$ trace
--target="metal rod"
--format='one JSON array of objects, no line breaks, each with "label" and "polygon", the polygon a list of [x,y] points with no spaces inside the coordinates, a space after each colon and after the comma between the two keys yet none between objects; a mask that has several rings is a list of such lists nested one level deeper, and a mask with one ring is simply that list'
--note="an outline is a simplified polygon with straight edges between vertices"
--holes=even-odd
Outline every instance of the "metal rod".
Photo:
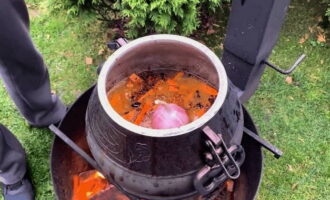
[{"label": "metal rod", "polygon": [[262,146],[274,154],[274,157],[278,159],[279,158],[283,155],[283,152],[279,149],[270,143],[260,137],[256,134],[247,128],[245,126],[244,129],[243,129],[246,134],[256,141]]},{"label": "metal rod", "polygon": [[93,167],[101,173],[102,173],[102,171],[99,167],[95,160],[91,157],[83,150],[77,145],[68,137],[59,129],[54,125],[52,123],[49,127],[50,130],[63,141],[69,146],[77,153],[83,158]]},{"label": "metal rod", "polygon": [[84,159],[93,167],[100,172],[103,176],[108,178],[109,182],[114,185],[122,192],[131,200],[138,200],[140,199],[129,194],[121,187],[117,184],[115,182],[112,178],[104,175],[102,170],[98,165],[95,160],[91,157],[83,150],[77,145],[68,137],[59,129],[54,125],[52,123],[49,127],[50,130],[63,141],[69,146]]},{"label": "metal rod", "polygon": [[279,72],[282,74],[289,74],[299,66],[302,61],[303,61],[306,56],[305,54],[302,54],[295,62],[288,70],[284,70],[277,66],[273,64],[266,60],[264,61],[263,62],[270,67]]}]

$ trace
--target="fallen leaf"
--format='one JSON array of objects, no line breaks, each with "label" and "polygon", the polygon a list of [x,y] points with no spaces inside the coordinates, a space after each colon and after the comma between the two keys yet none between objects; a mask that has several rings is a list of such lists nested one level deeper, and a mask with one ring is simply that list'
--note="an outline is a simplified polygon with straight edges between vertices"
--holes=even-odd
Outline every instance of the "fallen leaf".
[{"label": "fallen leaf", "polygon": [[324,43],[326,42],[325,35],[323,34],[318,34],[317,39],[319,42]]},{"label": "fallen leaf", "polygon": [[104,49],[100,49],[98,53],[98,55],[100,55],[104,54]]},{"label": "fallen leaf", "polygon": [[293,172],[293,169],[291,165],[288,165],[288,170],[292,172]]},{"label": "fallen leaf", "polygon": [[295,81],[294,83],[293,81],[293,85],[298,86],[298,88],[301,84],[300,83]]},{"label": "fallen leaf", "polygon": [[215,30],[211,28],[209,30],[208,28],[207,35],[209,35],[216,33],[215,32]]},{"label": "fallen leaf", "polygon": [[292,84],[293,80],[294,79],[290,76],[287,76],[285,80],[288,84]]},{"label": "fallen leaf", "polygon": [[318,26],[316,28],[318,33],[324,33],[325,31],[322,27]]},{"label": "fallen leaf", "polygon": [[317,187],[315,186],[309,186],[309,188],[313,190],[317,190]]},{"label": "fallen leaf", "polygon": [[68,52],[65,52],[64,56],[68,58],[73,56],[74,54],[70,51],[66,51]]},{"label": "fallen leaf", "polygon": [[300,138],[297,139],[302,142],[303,143],[304,143],[304,139]]},{"label": "fallen leaf", "polygon": [[309,34],[305,33],[307,34],[303,34],[305,35],[301,38],[300,37],[299,43],[301,44],[305,42],[309,37]]},{"label": "fallen leaf", "polygon": [[111,31],[116,32],[120,32],[120,29],[118,28],[114,28],[112,29],[111,30]]},{"label": "fallen leaf", "polygon": [[298,184],[299,183],[296,183],[292,185],[291,189],[294,190],[297,188]]},{"label": "fallen leaf", "polygon": [[291,9],[296,7],[295,6],[289,5],[290,10]]},{"label": "fallen leaf", "polygon": [[93,59],[91,57],[87,57],[85,58],[85,62],[88,66],[89,65],[93,64]]},{"label": "fallen leaf", "polygon": [[320,62],[322,64],[324,64],[324,60],[322,58]]},{"label": "fallen leaf", "polygon": [[29,17],[32,19],[34,19],[40,15],[40,12],[38,10],[34,9],[30,8],[32,9],[29,9]]},{"label": "fallen leaf", "polygon": [[309,26],[308,28],[310,32],[311,33],[315,32],[314,31],[313,27]]},{"label": "fallen leaf", "polygon": [[300,44],[304,43],[306,41],[304,37],[302,37],[299,41]]}]

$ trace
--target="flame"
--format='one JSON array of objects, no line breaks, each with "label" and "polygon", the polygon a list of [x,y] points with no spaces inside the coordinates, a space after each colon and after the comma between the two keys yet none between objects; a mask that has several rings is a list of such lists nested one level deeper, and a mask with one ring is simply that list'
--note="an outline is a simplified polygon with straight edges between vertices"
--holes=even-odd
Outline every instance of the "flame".
[{"label": "flame", "polygon": [[99,172],[95,170],[89,170],[91,171],[84,172],[73,176],[73,195],[72,200],[88,200],[92,198],[95,195],[99,193],[109,187],[110,184],[108,182],[103,175]]},{"label": "flame", "polygon": [[102,174],[98,171],[97,170],[94,176],[95,178],[99,177],[103,179],[105,179],[104,175]]}]

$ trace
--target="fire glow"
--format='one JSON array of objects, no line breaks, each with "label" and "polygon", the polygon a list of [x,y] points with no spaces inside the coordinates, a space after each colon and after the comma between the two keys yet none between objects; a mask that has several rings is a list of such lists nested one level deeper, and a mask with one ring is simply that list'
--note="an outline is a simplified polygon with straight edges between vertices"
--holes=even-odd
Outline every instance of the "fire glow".
[{"label": "fire glow", "polygon": [[[73,175],[73,193],[72,200],[129,200],[129,198],[120,191],[112,184],[110,184],[107,180],[101,173],[96,170],[88,170],[90,171],[83,172],[78,175]],[[213,200],[220,200],[224,199],[229,200],[233,199],[234,186],[234,182],[232,180],[228,180],[224,185],[220,186],[219,190],[217,190],[214,194],[206,199]],[[204,200],[205,198],[201,196],[195,196],[197,197],[192,197],[184,200]]]},{"label": "fire glow", "polygon": [[109,187],[110,185],[104,176],[99,172],[95,170],[89,170],[91,171],[84,172],[73,176],[73,195],[72,200],[89,200],[95,195]]},{"label": "fire glow", "polygon": [[99,172],[96,170],[88,170],[90,171],[83,172],[78,175],[74,175],[73,178],[73,193],[72,200],[110,200],[108,199],[115,200],[129,200],[129,198],[116,188],[113,184],[109,183],[105,177]]}]

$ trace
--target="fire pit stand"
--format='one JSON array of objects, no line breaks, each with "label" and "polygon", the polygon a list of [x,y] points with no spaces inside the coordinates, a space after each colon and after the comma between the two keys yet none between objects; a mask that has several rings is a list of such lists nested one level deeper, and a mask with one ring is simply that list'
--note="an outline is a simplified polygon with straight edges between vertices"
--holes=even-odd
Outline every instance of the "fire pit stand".
[{"label": "fire pit stand", "polygon": [[[51,172],[55,193],[59,200],[72,200],[73,185],[72,176],[94,168],[90,165],[59,138],[56,137],[53,143],[51,155]],[[246,154],[246,160],[241,168],[241,175],[235,182],[235,186],[233,194],[229,199],[242,200],[251,200],[255,198],[261,180],[262,170],[262,165],[263,157],[260,144],[246,134],[243,135],[242,146],[244,147]],[[86,139],[85,124],[85,117],[87,106],[93,87],[92,87],[79,97],[69,110],[60,125],[59,128],[73,141],[81,148],[91,156]],[[244,108],[244,126],[254,133],[258,134],[257,130],[247,110]],[[116,198],[109,197],[104,199],[117,200]]]},{"label": "fire pit stand", "polygon": [[[267,60],[275,44],[289,4],[290,0],[247,0],[234,0],[232,4],[232,9],[229,20],[226,37],[224,43],[224,50],[222,61],[229,79],[234,84],[237,95],[242,103],[246,102],[254,93],[259,83],[266,64],[282,74],[287,74],[293,71],[303,59],[304,55],[300,57],[290,69],[284,70],[272,64]],[[219,199],[251,200],[255,198],[261,180],[263,156],[261,150],[261,146],[263,146],[274,154],[277,158],[283,153],[258,136],[258,132],[251,117],[243,105],[244,132],[241,144],[245,152],[245,160],[241,168],[241,174],[238,179],[234,180],[234,189],[231,196],[224,198],[219,196]],[[56,195],[59,200],[72,200],[73,185],[72,176],[93,168],[57,136],[53,144],[51,156],[51,172]],[[83,94],[72,106],[66,115],[59,127],[71,140],[91,156],[90,150],[86,140],[85,119],[87,106],[93,89],[93,86]],[[111,196],[106,196],[101,199],[105,199],[118,200]],[[201,199],[194,197],[191,199]]]}]

